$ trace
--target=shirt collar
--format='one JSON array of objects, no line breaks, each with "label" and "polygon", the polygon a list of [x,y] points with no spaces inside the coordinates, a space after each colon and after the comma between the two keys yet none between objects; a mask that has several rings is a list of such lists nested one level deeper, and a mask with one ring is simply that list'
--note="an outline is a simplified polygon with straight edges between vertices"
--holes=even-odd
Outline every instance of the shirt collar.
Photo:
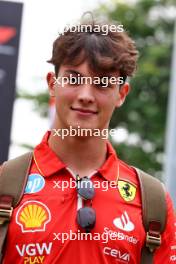
[{"label": "shirt collar", "polygon": [[51,133],[51,131],[47,131],[42,140],[40,144],[35,147],[34,152],[34,160],[37,167],[41,174],[45,177],[47,177],[57,172],[66,167],[66,166],[59,158],[49,146],[48,144],[48,140]]},{"label": "shirt collar", "polygon": [[[47,131],[42,140],[40,144],[35,147],[34,152],[34,160],[37,167],[41,174],[45,177],[51,176],[52,175],[67,167],[59,158],[49,146],[48,144],[48,140],[51,133],[51,131]],[[107,141],[107,158],[103,165],[96,171],[101,174],[106,180],[111,181],[115,181],[118,179],[119,169],[119,161],[116,155],[116,153],[109,141],[108,143]]]},{"label": "shirt collar", "polygon": [[98,170],[98,171],[106,180],[111,181],[117,181],[119,177],[119,161],[115,151],[110,143],[111,142],[107,142],[107,158],[103,165]]}]

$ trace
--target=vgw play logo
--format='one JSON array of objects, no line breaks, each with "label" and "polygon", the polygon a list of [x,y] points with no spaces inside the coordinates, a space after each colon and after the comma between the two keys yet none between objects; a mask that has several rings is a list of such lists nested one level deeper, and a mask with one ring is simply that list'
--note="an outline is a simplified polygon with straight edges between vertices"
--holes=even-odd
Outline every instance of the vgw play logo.
[{"label": "vgw play logo", "polygon": [[25,193],[31,194],[34,193],[41,191],[43,189],[45,185],[45,181],[43,177],[39,174],[30,174],[28,178],[28,181],[25,189]]}]

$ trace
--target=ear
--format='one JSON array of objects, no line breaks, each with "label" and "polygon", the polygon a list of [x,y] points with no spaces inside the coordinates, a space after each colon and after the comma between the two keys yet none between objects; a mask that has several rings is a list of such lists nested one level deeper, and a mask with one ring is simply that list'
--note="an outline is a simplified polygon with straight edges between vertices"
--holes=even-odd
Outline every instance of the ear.
[{"label": "ear", "polygon": [[122,106],[126,98],[126,97],[130,91],[131,89],[130,85],[128,84],[130,83],[126,83],[120,87],[119,92],[118,98],[117,100],[116,107],[118,107]]},{"label": "ear", "polygon": [[55,73],[53,72],[48,72],[47,77],[46,75],[46,79],[48,84],[49,93],[51,97],[55,97],[55,86],[56,80]]}]

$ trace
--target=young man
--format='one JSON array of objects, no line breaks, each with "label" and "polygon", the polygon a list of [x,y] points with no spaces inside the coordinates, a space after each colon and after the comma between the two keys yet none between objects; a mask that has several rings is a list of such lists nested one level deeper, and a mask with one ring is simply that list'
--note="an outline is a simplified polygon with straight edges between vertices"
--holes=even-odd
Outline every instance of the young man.
[{"label": "young man", "polygon": [[[14,210],[8,232],[4,253],[3,264],[16,263],[39,263],[56,264],[79,263],[83,264],[98,263],[104,264],[120,263],[137,264],[141,263],[141,250],[145,242],[146,234],[142,222],[142,210],[140,190],[136,170],[119,159],[108,140],[102,138],[102,132],[108,129],[109,124],[113,111],[122,105],[130,90],[129,84],[124,82],[127,76],[132,76],[136,68],[137,52],[133,42],[126,33],[112,27],[108,26],[108,34],[102,34],[102,25],[91,21],[89,30],[68,30],[62,35],[58,37],[54,43],[52,57],[50,61],[55,67],[55,72],[48,73],[47,78],[50,96],[55,98],[56,114],[53,129],[45,134],[41,143],[33,150],[33,159],[24,195],[20,203]],[[174,232],[174,215],[171,201],[168,193],[166,197],[167,209],[167,219],[166,228],[162,236],[162,244],[156,251],[154,258],[154,264],[169,263],[176,263]]]}]

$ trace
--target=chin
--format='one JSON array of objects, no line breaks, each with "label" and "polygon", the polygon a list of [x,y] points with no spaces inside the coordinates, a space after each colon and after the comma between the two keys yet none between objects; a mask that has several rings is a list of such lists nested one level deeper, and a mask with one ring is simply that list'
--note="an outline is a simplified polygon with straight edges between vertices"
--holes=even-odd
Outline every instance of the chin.
[{"label": "chin", "polygon": [[75,129],[79,127],[79,128],[86,129],[86,128],[89,129],[94,129],[95,128],[95,124],[92,123],[94,122],[89,122],[85,121],[87,122],[73,121],[75,122],[71,121],[73,122],[68,122],[68,127],[72,126],[72,128],[76,128]]},{"label": "chin", "polygon": [[94,129],[98,129],[94,126],[92,126],[88,124],[84,124],[84,125],[77,123],[79,124],[74,125],[76,124],[73,124],[69,125],[73,127],[71,128],[78,129],[78,128],[81,129],[89,129],[93,130]]}]

